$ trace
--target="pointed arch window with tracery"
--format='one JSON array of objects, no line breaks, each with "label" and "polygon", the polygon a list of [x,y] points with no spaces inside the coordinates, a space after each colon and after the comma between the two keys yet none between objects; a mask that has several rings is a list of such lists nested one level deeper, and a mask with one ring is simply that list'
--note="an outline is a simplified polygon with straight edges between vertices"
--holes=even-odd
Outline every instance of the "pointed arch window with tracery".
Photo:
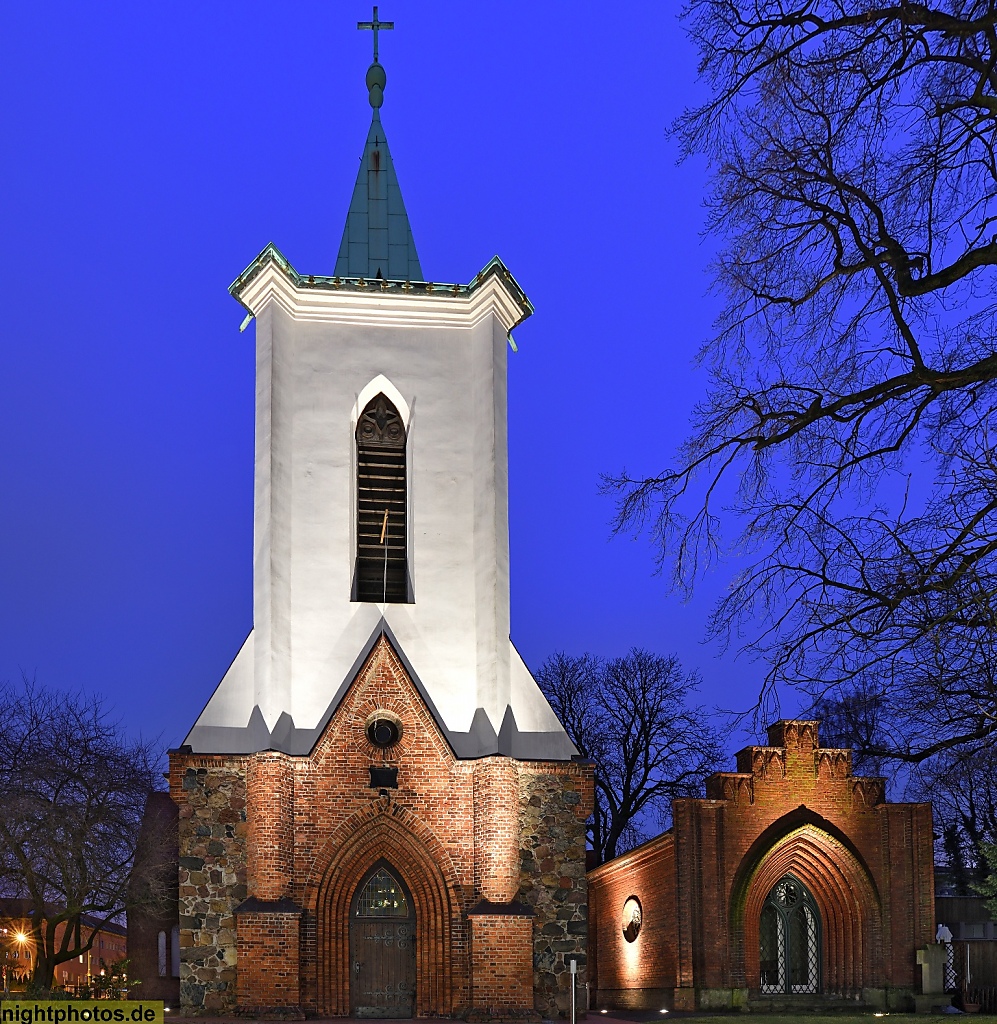
[{"label": "pointed arch window with tracery", "polygon": [[760,944],[760,986],[762,993],[808,994],[820,992],[821,924],[819,911],[811,894],[799,880],[787,874],[773,888],[766,899],[761,914],[759,934]]},{"label": "pointed arch window with tracery", "polygon": [[354,916],[366,918],[395,917],[408,918],[410,913],[407,897],[401,882],[382,866],[370,875],[357,897]]},{"label": "pointed arch window with tracery", "polygon": [[354,600],[366,602],[405,603],[410,601],[407,552],[407,505],[406,436],[404,424],[395,405],[381,392],[369,402],[359,418],[356,430],[357,474],[357,548],[354,587]]}]

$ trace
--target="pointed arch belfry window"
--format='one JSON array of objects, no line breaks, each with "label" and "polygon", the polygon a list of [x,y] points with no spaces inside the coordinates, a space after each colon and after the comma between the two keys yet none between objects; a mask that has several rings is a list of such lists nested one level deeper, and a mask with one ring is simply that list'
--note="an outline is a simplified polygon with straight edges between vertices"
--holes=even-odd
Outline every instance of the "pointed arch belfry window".
[{"label": "pointed arch belfry window", "polygon": [[354,600],[369,602],[405,603],[409,601],[407,549],[407,512],[406,437],[404,424],[396,408],[384,394],[380,393],[367,404],[359,418],[356,430],[357,460],[357,547],[354,592]]}]

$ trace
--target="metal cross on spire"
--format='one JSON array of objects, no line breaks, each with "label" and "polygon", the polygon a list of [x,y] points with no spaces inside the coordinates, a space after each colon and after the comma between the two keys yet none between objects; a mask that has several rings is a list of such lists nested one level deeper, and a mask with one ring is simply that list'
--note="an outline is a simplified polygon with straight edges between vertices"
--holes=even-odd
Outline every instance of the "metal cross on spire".
[{"label": "metal cross on spire", "polygon": [[378,7],[374,4],[373,11],[373,21],[357,23],[358,30],[372,30],[373,34],[373,57],[374,63],[378,63],[378,32],[383,29],[385,30],[394,29],[394,25],[393,21],[379,21],[378,16]]}]

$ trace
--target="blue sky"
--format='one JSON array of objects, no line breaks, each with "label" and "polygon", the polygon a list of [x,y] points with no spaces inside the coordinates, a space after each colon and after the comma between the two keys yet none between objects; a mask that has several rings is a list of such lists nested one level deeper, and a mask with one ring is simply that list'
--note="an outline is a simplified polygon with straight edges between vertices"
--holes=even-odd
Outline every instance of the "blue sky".
[{"label": "blue sky", "polygon": [[[364,82],[372,38],[354,27],[371,7],[340,2],[277,4],[250,1],[237,4],[10,4],[0,8],[0,299],[0,680],[26,673],[53,687],[97,690],[115,706],[129,728],[178,744],[251,627],[253,350],[227,286],[270,240],[304,273],[331,273],[370,116]],[[732,707],[751,704],[761,670],[701,644],[711,600],[728,582],[722,566],[686,604],[657,576],[647,539],[610,538],[611,501],[597,492],[600,472],[660,470],[681,438],[706,376],[693,365],[717,307],[708,290],[709,243],[701,240],[705,167],[694,161],[679,165],[665,127],[696,94],[695,55],[668,2],[620,17],[604,4],[390,2],[378,12],[397,27],[380,38],[388,78],[382,115],[425,275],[434,280],[466,282],[498,252],[538,310],[516,333],[520,352],[509,359],[513,639],[533,668],[554,650],[615,655],[634,645],[677,654],[704,674],[703,700]]]}]

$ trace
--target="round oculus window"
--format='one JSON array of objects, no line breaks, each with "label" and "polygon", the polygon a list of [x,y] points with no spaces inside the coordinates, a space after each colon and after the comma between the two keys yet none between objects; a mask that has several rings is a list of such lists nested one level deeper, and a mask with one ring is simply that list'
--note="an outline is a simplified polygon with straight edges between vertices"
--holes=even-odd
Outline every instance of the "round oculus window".
[{"label": "round oculus window", "polygon": [[399,740],[401,733],[400,725],[390,718],[374,716],[368,723],[366,729],[367,738],[373,745],[382,748],[387,748],[393,745]]},{"label": "round oculus window", "polygon": [[629,942],[635,941],[642,927],[642,908],[639,900],[636,896],[632,896],[625,901],[622,917],[622,930],[624,938]]}]

